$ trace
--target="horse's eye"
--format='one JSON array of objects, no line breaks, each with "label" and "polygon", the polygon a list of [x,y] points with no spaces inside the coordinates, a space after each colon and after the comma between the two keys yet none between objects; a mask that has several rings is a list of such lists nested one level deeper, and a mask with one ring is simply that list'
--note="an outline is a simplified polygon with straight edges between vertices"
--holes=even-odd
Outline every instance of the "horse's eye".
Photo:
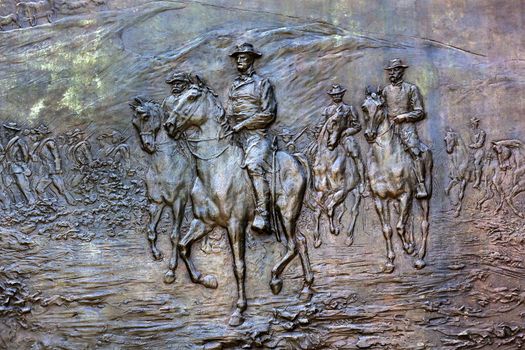
[{"label": "horse's eye", "polygon": [[142,119],[146,121],[149,120],[149,115],[147,114],[143,114],[142,117]]}]

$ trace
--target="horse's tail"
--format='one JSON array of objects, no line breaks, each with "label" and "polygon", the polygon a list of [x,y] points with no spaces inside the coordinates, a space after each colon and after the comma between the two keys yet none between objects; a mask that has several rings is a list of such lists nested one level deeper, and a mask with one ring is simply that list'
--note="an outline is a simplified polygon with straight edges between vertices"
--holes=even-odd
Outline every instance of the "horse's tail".
[{"label": "horse's tail", "polygon": [[428,151],[424,153],[424,159],[426,171],[427,176],[425,176],[425,185],[428,195],[427,199],[428,198],[430,198],[432,192],[433,184],[433,178],[432,174],[433,166],[433,159],[432,154],[430,150],[428,150]]},{"label": "horse's tail", "polygon": [[311,168],[307,158],[303,153],[294,153],[292,156],[297,160],[302,167],[306,176],[306,188],[308,189],[312,188],[313,184],[312,179],[311,181],[312,173]]},{"label": "horse's tail", "polygon": [[304,202],[305,206],[309,208],[310,210],[315,211],[317,207],[313,203],[315,202],[312,196],[312,193],[314,189],[314,185],[312,179],[312,172],[311,167],[306,156],[302,153],[293,153],[293,158],[298,161],[304,171],[306,179],[306,185],[305,189]]}]

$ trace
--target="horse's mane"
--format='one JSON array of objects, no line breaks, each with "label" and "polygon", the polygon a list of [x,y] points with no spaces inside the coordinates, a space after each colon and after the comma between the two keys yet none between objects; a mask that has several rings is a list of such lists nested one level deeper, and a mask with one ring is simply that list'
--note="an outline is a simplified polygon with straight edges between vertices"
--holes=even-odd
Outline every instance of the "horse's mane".
[{"label": "horse's mane", "polygon": [[[133,100],[133,101],[130,105],[131,107],[135,109],[135,108],[139,107],[143,108],[148,115],[153,115],[161,117],[163,112],[161,106],[158,102],[151,98],[142,96],[136,96]],[[154,114],[151,113],[153,112]]]},{"label": "horse's mane", "polygon": [[194,85],[198,86],[206,95],[209,105],[210,111],[215,119],[220,125],[224,133],[227,133],[231,131],[231,127],[228,122],[226,115],[225,110],[220,101],[216,92],[199,76],[195,75],[196,82]]}]

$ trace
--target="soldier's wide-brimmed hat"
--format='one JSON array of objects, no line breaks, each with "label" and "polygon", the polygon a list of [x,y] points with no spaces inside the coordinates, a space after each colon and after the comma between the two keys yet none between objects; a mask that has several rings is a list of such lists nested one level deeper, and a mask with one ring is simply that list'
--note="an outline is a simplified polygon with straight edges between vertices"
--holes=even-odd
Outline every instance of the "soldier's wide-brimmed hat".
[{"label": "soldier's wide-brimmed hat", "polygon": [[402,60],[398,58],[395,58],[389,61],[389,66],[388,66],[383,69],[388,70],[389,70],[400,67],[403,68],[408,68],[409,66],[405,64],[404,64]]},{"label": "soldier's wide-brimmed hat", "polygon": [[244,53],[250,54],[257,58],[261,57],[263,55],[259,51],[255,49],[253,45],[250,43],[244,43],[237,45],[233,51],[228,55],[231,57],[235,57],[239,54]]},{"label": "soldier's wide-brimmed hat", "polygon": [[177,71],[170,73],[167,77],[165,81],[168,84],[172,84],[178,81],[184,82],[191,83],[191,78],[189,73],[188,73]]},{"label": "soldier's wide-brimmed hat", "polygon": [[345,93],[346,91],[346,89],[341,86],[342,85],[336,84],[334,86],[333,84],[331,88],[328,92],[327,90],[327,94],[332,95],[340,95]]},{"label": "soldier's wide-brimmed hat", "polygon": [[35,132],[41,134],[50,134],[51,132],[46,125],[43,124],[38,127],[34,129]]},{"label": "soldier's wide-brimmed hat", "polygon": [[85,134],[83,133],[85,132],[78,128],[74,129],[72,132],[68,132],[67,131],[66,136],[71,137],[75,137],[81,135]]},{"label": "soldier's wide-brimmed hat", "polygon": [[16,122],[7,122],[9,123],[4,123],[3,126],[4,128],[15,131],[21,131],[21,129]]},{"label": "soldier's wide-brimmed hat", "polygon": [[292,136],[295,134],[291,130],[287,128],[283,128],[281,132],[280,134],[279,132],[279,136],[283,136],[287,137]]}]

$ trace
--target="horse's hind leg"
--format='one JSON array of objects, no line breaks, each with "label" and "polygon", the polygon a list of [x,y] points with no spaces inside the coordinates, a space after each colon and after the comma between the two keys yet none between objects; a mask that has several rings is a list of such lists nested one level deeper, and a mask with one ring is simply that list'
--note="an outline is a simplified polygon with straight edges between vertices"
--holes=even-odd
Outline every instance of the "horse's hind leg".
[{"label": "horse's hind leg", "polygon": [[375,200],[375,207],[379,217],[382,228],[383,234],[385,239],[387,251],[387,260],[384,267],[383,271],[387,273],[393,272],[395,267],[394,264],[395,255],[392,244],[392,236],[393,232],[392,228],[390,224],[390,210],[388,201],[377,198]]},{"label": "horse's hind leg", "polygon": [[314,240],[314,245],[315,249],[320,247],[322,243],[321,237],[321,231],[320,233],[321,226],[320,224],[321,220],[322,208],[318,207],[317,207],[316,211],[314,214],[315,225],[313,234]]},{"label": "horse's hind leg", "polygon": [[211,231],[214,227],[207,225],[198,219],[194,219],[191,224],[188,232],[181,240],[178,245],[181,256],[189,272],[192,282],[201,284],[207,288],[216,289],[218,285],[216,278],[212,275],[203,275],[197,270],[190,257],[192,244],[203,237]]},{"label": "horse's hind leg", "polygon": [[162,260],[162,255],[161,251],[157,248],[156,244],[157,238],[157,227],[162,213],[164,208],[164,204],[160,203],[151,202],[149,205],[149,214],[150,218],[149,222],[147,226],[147,235],[150,246],[150,249],[155,260]]},{"label": "horse's hind leg", "polygon": [[408,254],[412,254],[414,250],[414,243],[407,236],[406,232],[407,232],[406,228],[411,211],[412,198],[410,193],[404,193],[400,199],[400,207],[398,221],[396,227],[396,231],[402,242],[403,247],[404,251]]},{"label": "horse's hind leg", "polygon": [[419,201],[422,211],[421,219],[422,217],[421,227],[422,239],[420,248],[418,252],[416,261],[414,263],[414,267],[418,269],[423,269],[426,265],[424,259],[426,252],[427,240],[429,232],[429,199],[423,199]]},{"label": "horse's hind leg", "polygon": [[231,250],[233,254],[234,275],[236,279],[238,296],[237,299],[236,307],[229,320],[229,325],[234,327],[241,325],[244,321],[243,312],[247,309],[247,304],[245,290],[245,274],[246,270],[245,263],[245,237],[246,223],[234,218],[230,218],[228,225],[228,234]]},{"label": "horse's hind leg", "polygon": [[347,246],[351,246],[353,243],[354,237],[354,233],[356,221],[359,214],[359,207],[361,199],[361,195],[359,192],[359,188],[357,187],[351,191],[351,198],[353,198],[353,204],[350,211],[351,215],[351,221],[349,226],[347,230],[347,238],[345,242]]},{"label": "horse's hind leg", "polygon": [[165,274],[164,278],[164,282],[168,284],[175,282],[175,271],[177,267],[178,263],[178,246],[180,235],[180,231],[184,215],[185,206],[186,202],[186,198],[176,198],[172,206],[173,219],[174,223],[170,237],[172,248],[171,256],[169,262],[168,269]]},{"label": "horse's hind leg", "polygon": [[309,258],[306,237],[300,232],[296,232],[295,234],[298,253],[300,257],[304,276],[304,284],[303,288],[301,292],[302,299],[309,301],[313,295],[313,292],[311,287],[314,281],[314,277]]}]

